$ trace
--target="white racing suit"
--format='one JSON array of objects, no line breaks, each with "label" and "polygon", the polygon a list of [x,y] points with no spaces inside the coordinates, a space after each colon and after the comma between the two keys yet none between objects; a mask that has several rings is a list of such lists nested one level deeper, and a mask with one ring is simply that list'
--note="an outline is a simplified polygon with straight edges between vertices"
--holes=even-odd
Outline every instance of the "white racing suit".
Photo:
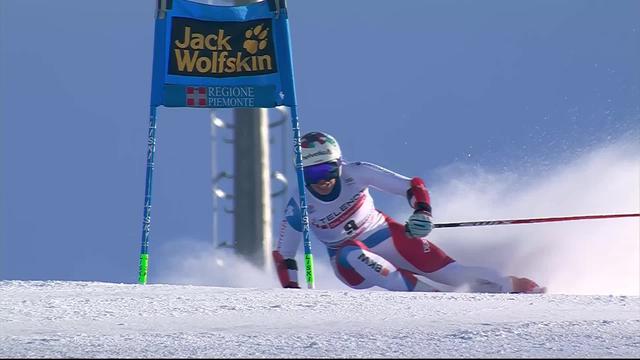
[{"label": "white racing suit", "polygon": [[[337,180],[333,193],[326,196],[314,195],[306,188],[309,219],[311,233],[326,245],[335,274],[345,284],[356,289],[363,289],[375,286],[394,291],[451,291],[462,286],[473,292],[514,292],[514,277],[504,276],[489,268],[465,266],[458,263],[425,238],[416,238],[408,235],[403,224],[397,222],[376,209],[368,188],[372,186],[382,191],[407,197],[414,210],[418,204],[431,210],[428,190],[420,178],[410,179],[373,164],[362,162],[342,163],[341,175]],[[279,238],[273,254],[282,287],[298,287],[296,254],[302,239],[301,211],[297,202],[291,197],[280,226]],[[446,286],[436,287],[415,276],[420,275]]]}]

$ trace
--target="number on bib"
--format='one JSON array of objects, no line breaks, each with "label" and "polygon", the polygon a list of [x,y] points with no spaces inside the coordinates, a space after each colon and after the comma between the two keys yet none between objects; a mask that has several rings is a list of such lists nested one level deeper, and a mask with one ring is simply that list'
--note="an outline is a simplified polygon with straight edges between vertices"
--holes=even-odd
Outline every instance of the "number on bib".
[{"label": "number on bib", "polygon": [[344,229],[347,233],[348,234],[350,234],[357,229],[358,229],[358,225],[356,224],[354,220],[351,220],[345,224]]}]

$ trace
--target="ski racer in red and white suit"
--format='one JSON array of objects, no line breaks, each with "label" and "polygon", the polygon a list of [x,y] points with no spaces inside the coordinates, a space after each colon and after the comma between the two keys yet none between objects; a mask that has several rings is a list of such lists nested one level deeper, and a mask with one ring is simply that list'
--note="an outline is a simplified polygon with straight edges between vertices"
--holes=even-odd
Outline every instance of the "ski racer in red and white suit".
[{"label": "ski racer in red and white suit", "polygon": [[[466,290],[474,292],[541,292],[542,288],[529,279],[502,275],[493,269],[459,264],[426,238],[432,227],[429,193],[422,179],[415,177],[411,179],[370,163],[342,161],[339,147],[333,137],[325,133],[313,132],[302,136],[303,162],[307,195],[307,203],[311,233],[327,247],[334,272],[341,281],[352,288],[363,289],[376,286],[395,291],[441,291],[446,288],[455,289],[467,285]],[[279,237],[273,255],[281,284],[286,288],[299,288],[295,257],[302,239],[301,211],[293,196],[289,201],[281,224]],[[414,213],[405,224],[401,224],[376,209],[369,191],[370,186],[385,192],[407,197]],[[437,288],[415,276],[420,275],[446,286]]]}]

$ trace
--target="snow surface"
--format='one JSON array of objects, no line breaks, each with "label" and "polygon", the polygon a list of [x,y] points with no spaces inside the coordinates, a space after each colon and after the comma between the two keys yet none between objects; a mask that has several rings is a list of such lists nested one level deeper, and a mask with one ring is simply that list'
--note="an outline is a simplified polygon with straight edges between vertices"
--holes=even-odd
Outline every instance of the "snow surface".
[{"label": "snow surface", "polygon": [[524,357],[640,357],[640,296],[546,294],[542,295],[389,292],[385,291],[231,288],[208,286],[152,284],[148,285],[57,281],[0,281],[0,358],[27,357],[118,357],[228,357],[232,358],[265,357]]}]

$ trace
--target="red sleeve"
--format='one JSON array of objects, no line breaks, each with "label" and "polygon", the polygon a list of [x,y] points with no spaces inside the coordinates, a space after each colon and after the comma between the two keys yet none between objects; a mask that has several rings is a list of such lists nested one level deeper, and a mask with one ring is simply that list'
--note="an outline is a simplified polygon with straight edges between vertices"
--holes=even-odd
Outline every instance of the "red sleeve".
[{"label": "red sleeve", "polygon": [[430,198],[429,193],[423,180],[418,177],[412,178],[410,183],[411,185],[407,192],[407,198],[411,207],[416,210],[425,211],[431,216],[432,210],[431,211]]}]

